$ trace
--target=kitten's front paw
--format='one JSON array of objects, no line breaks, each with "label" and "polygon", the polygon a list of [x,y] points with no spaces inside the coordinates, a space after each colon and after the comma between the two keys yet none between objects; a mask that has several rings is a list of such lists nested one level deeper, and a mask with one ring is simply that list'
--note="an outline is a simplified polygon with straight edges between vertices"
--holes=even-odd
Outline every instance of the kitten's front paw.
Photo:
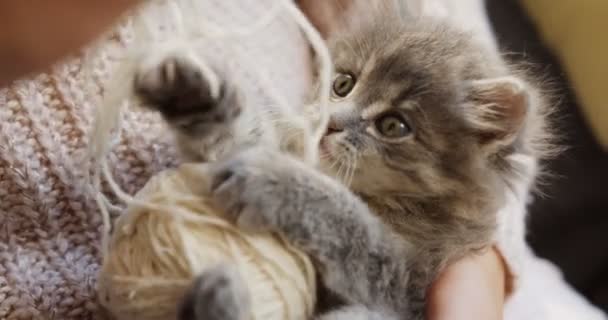
[{"label": "kitten's front paw", "polygon": [[276,231],[286,201],[289,201],[290,193],[290,175],[286,174],[285,165],[294,160],[277,152],[256,148],[241,153],[227,162],[218,165],[213,171],[211,190],[216,204],[224,211],[228,218],[241,228],[255,232]]},{"label": "kitten's front paw", "polygon": [[178,113],[191,112],[195,109],[206,109],[213,106],[217,97],[217,91],[214,97],[212,86],[203,74],[201,66],[192,58],[185,54],[171,53],[156,61],[148,62],[137,71],[134,82],[135,92],[147,106],[158,110],[169,116]]},{"label": "kitten's front paw", "polygon": [[172,124],[187,129],[195,129],[197,125],[223,122],[229,117],[236,117],[240,112],[240,106],[236,92],[227,90],[227,82],[214,71],[204,67],[192,54],[185,50],[184,52],[176,51],[165,55],[160,59],[156,58],[145,61],[137,71],[134,80],[134,91],[145,106],[161,112],[164,117]]},{"label": "kitten's front paw", "polygon": [[245,287],[242,279],[234,268],[230,266],[223,265],[207,270],[196,278],[193,285],[184,298],[178,312],[178,320],[242,320],[246,319],[249,311],[249,293]]}]

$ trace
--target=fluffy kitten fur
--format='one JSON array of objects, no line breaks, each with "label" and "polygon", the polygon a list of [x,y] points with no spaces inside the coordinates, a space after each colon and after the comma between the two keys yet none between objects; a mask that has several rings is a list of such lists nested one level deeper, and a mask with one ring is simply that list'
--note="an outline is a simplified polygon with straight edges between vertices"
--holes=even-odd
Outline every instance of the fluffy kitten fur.
[{"label": "fluffy kitten fur", "polygon": [[[519,153],[539,157],[544,139],[544,104],[536,90],[498,57],[476,45],[469,35],[429,19],[402,18],[398,11],[375,7],[336,30],[327,37],[337,74],[350,74],[357,82],[345,97],[334,96],[330,105],[331,119],[327,134],[321,142],[320,171],[269,145],[265,137],[273,129],[259,126],[259,121],[241,120],[255,114],[255,107],[243,105],[238,98],[238,89],[220,75],[220,91],[214,95],[196,60],[183,51],[176,51],[141,69],[135,83],[136,92],[148,106],[159,111],[173,128],[185,151],[196,159],[206,159],[211,152],[219,159],[213,170],[213,195],[232,221],[248,231],[277,231],[311,256],[319,272],[321,287],[320,298],[330,306],[320,306],[317,315],[320,319],[422,319],[426,290],[437,273],[448,261],[490,246],[496,223],[496,213],[503,203],[502,197],[518,174],[515,158]],[[215,268],[198,277],[180,309],[180,319],[244,319],[248,309],[247,298],[238,275],[226,268]],[[378,132],[378,121],[388,114],[406,122],[407,135],[389,138]],[[241,148],[238,137],[247,137],[247,143],[257,143],[255,148]],[[235,130],[256,135],[235,134]]]}]

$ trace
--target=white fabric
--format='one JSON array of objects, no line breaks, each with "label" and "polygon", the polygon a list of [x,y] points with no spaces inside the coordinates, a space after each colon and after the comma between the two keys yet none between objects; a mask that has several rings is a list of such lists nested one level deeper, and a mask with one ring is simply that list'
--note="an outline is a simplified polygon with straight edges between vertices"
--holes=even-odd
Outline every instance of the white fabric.
[{"label": "white fabric", "polygon": [[526,250],[522,260],[525,272],[520,274],[520,285],[508,302],[505,311],[505,320],[604,320],[608,317],[597,308],[593,306],[565,282],[560,271],[551,263],[535,256],[530,250]]}]

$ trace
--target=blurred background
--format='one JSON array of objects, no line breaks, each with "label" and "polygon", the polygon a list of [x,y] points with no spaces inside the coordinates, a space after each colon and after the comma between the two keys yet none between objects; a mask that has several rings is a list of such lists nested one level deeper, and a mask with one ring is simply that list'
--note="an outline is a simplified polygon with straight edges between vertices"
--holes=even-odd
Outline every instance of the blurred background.
[{"label": "blurred background", "polygon": [[553,83],[553,88],[559,96],[558,103],[559,133],[568,150],[549,164],[551,172],[555,175],[543,189],[546,195],[535,198],[531,208],[528,239],[537,254],[552,261],[562,269],[567,280],[594,304],[608,311],[608,139],[608,105],[603,105],[603,93],[608,94],[608,87],[601,77],[607,77],[608,55],[603,55],[608,49],[608,39],[603,33],[608,30],[608,15],[599,20],[597,15],[608,11],[608,1],[487,0],[487,9],[500,45],[512,61],[532,61],[534,70],[547,75]]}]

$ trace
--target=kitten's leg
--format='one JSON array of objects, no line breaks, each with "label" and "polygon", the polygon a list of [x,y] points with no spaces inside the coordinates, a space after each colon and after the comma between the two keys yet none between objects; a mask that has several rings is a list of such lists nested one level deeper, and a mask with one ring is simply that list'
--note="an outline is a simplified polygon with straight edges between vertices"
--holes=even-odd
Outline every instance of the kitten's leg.
[{"label": "kitten's leg", "polygon": [[354,305],[341,308],[337,310],[329,312],[318,317],[317,320],[397,320],[401,319],[414,320],[414,319],[403,317],[398,316],[391,312],[382,311],[370,309],[364,306],[358,305]]},{"label": "kitten's leg", "polygon": [[243,284],[243,280],[235,269],[228,266],[222,265],[205,271],[196,278],[191,288],[182,301],[178,314],[178,320],[243,320],[248,318],[250,306],[249,301],[249,293]]},{"label": "kitten's leg", "polygon": [[187,156],[200,160],[205,160],[220,149],[227,149],[229,145],[239,138],[240,131],[247,131],[247,128],[238,128],[235,124],[238,118],[242,115],[244,107],[237,88],[223,74],[204,66],[195,54],[187,49],[172,50],[160,56],[153,56],[145,60],[137,71],[134,82],[135,93],[143,103],[147,107],[160,112],[163,117],[174,130],[181,148]]},{"label": "kitten's leg", "polygon": [[401,314],[409,313],[405,292],[408,284],[408,271],[406,263],[408,249],[395,239],[392,234],[362,201],[341,184],[287,155],[263,149],[257,148],[240,153],[234,158],[212,167],[212,191],[217,203],[239,227],[259,231],[278,231],[285,235],[289,241],[306,252],[313,259],[326,287],[350,304],[362,304],[370,306],[380,304],[396,310]]}]

